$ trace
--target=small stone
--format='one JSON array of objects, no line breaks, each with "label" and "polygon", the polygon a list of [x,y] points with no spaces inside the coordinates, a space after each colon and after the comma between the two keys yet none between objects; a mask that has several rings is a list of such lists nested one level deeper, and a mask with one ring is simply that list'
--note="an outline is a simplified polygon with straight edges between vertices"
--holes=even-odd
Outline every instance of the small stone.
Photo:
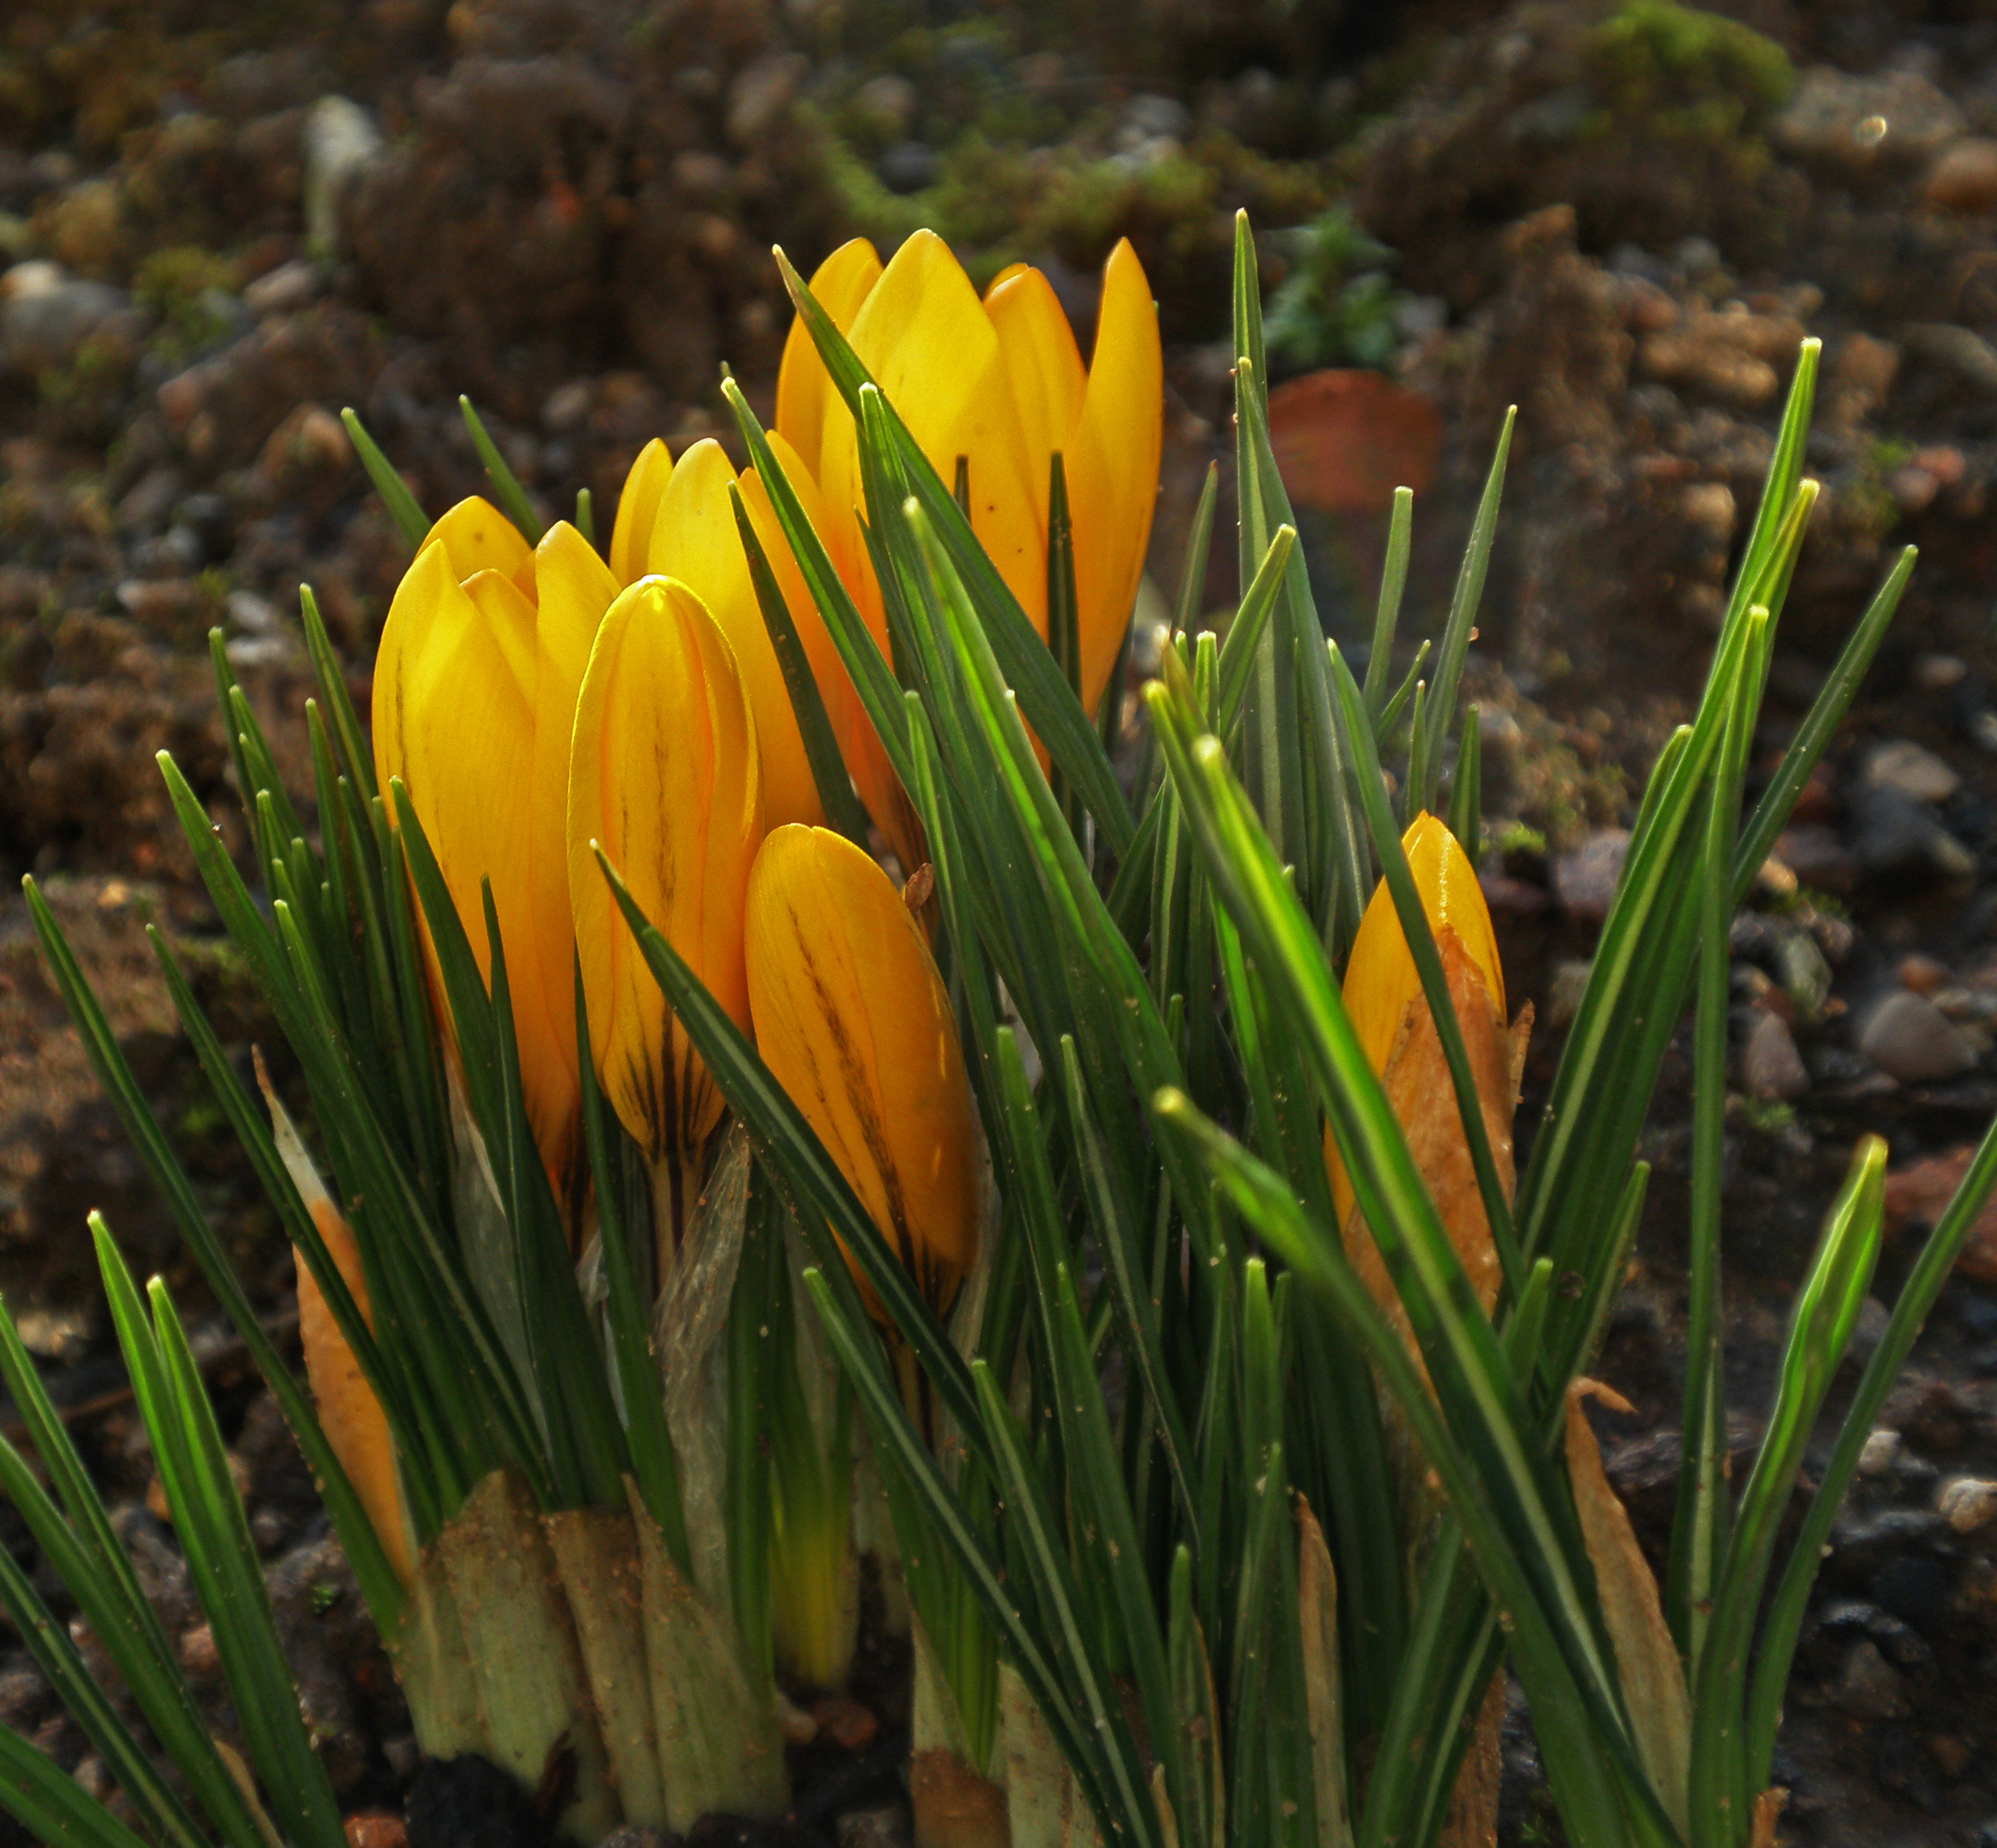
[{"label": "small stone", "polygon": [[837,1848],[909,1848],[913,1839],[912,1822],[909,1805],[896,1801],[844,1812],[838,1818],[836,1826]]},{"label": "small stone", "polygon": [[1559,1031],[1571,1024],[1577,1015],[1592,972],[1592,962],[1585,959],[1567,959],[1557,963],[1549,983],[1543,1016],[1548,1031]]},{"label": "small stone", "polygon": [[840,1750],[857,1754],[864,1752],[873,1743],[879,1732],[879,1718],[871,1708],[848,1696],[834,1695],[814,1702],[810,1710],[819,1736]]},{"label": "small stone", "polygon": [[1640,375],[1661,383],[1695,392],[1741,409],[1755,409],[1769,402],[1780,389],[1780,378],[1773,366],[1722,340],[1707,337],[1704,325],[1720,317],[1708,316],[1697,326],[1648,335],[1639,343],[1637,364]]},{"label": "small stone", "polygon": [[52,286],[18,293],[6,301],[0,320],[0,357],[24,371],[48,372],[71,364],[88,342],[109,338],[122,350],[135,346],[140,325],[126,291],[108,283],[64,277]]},{"label": "small stone", "polygon": [[1983,391],[1997,392],[1997,347],[1967,327],[1949,323],[1916,323],[1906,324],[1900,331],[1906,346],[1918,356],[1953,371],[1963,380]]},{"label": "small stone", "polygon": [[163,465],[147,471],[119,502],[114,515],[119,530],[124,533],[145,533],[157,530],[172,513],[185,491],[186,482],[180,470]]},{"label": "small stone", "polygon": [[916,86],[908,78],[894,72],[884,72],[867,81],[853,95],[854,105],[885,131],[898,133],[905,131],[915,114],[920,99]]},{"label": "small stone", "polygon": [[297,312],[317,299],[325,286],[325,273],[316,265],[304,259],[295,259],[281,264],[245,286],[242,297],[243,305],[250,315],[258,319]]},{"label": "small stone", "polygon": [[1936,754],[1908,740],[1894,740],[1879,744],[1867,754],[1861,774],[1864,782],[1871,787],[1890,789],[1918,803],[1937,803],[1947,801],[1961,787],[1961,776]]},{"label": "small stone", "polygon": [[407,1831],[402,1819],[385,1812],[359,1813],[347,1819],[343,1826],[348,1848],[406,1848]]},{"label": "small stone", "polygon": [[1937,1509],[1952,1530],[1961,1535],[1978,1531],[1997,1517],[1997,1482],[1971,1477],[1955,1477],[1944,1484],[1937,1499]]},{"label": "small stone", "polygon": [[1810,1076],[1795,1046],[1790,1029],[1778,1014],[1764,1011],[1757,1016],[1741,1055],[1742,1080],[1750,1095],[1763,1101],[1788,1101],[1805,1094],[1810,1087]]},{"label": "small stone", "polygon": [[1906,1713],[1907,1705],[1900,1676],[1869,1638],[1862,1638],[1853,1644],[1844,1660],[1839,1680],[1832,1691],[1832,1703],[1849,1716],[1862,1719],[1885,1719]]},{"label": "small stone", "polygon": [[543,426],[552,434],[565,435],[578,430],[586,422],[595,404],[596,394],[594,381],[579,378],[557,387],[545,400],[542,409]]},{"label": "small stone", "polygon": [[23,1667],[0,1674],[0,1721],[19,1732],[31,1729],[31,1712],[50,1695],[49,1684],[37,1670]]},{"label": "small stone", "polygon": [[1904,1084],[1934,1083],[1958,1076],[1976,1065],[1976,1053],[1968,1041],[1928,999],[1902,989],[1886,997],[1868,1017],[1859,1038],[1858,1051],[1874,1066]]},{"label": "small stone", "polygon": [[937,151],[926,143],[905,140],[890,147],[879,157],[876,171],[882,185],[892,192],[902,195],[920,191],[933,183],[938,167]]},{"label": "small stone", "polygon": [[1825,825],[1811,824],[1791,827],[1777,839],[1775,855],[1801,883],[1821,892],[1840,893],[1850,891],[1856,886],[1861,870],[1857,858],[1836,831]]},{"label": "small stone", "polygon": [[1934,158],[1945,146],[1961,136],[1966,125],[1960,109],[1932,83],[1913,71],[1903,70],[1875,75],[1854,76],[1825,65],[1803,71],[1789,102],[1769,127],[1769,140],[1785,154],[1849,173],[1861,173],[1876,167],[1914,167]]},{"label": "small stone", "polygon": [[340,209],[344,197],[364,173],[381,155],[384,139],[371,115],[360,105],[343,96],[328,95],[315,103],[307,119],[304,137],[305,164],[304,199],[308,248],[322,258],[336,254],[340,247]]},{"label": "small stone", "polygon": [[647,1824],[625,1824],[614,1831],[601,1842],[598,1848],[668,1848],[669,1838],[666,1831],[656,1826]]},{"label": "small stone", "polygon": [[198,1679],[211,1678],[221,1673],[221,1663],[211,1625],[205,1623],[189,1628],[179,1639],[178,1653],[181,1665],[189,1674]]},{"label": "small stone", "polygon": [[1950,972],[1945,965],[1932,957],[1916,953],[1903,957],[1898,967],[1895,976],[1901,986],[1915,993],[1931,997],[1950,981]]},{"label": "small stone", "polygon": [[1958,656],[1932,652],[1920,656],[1915,663],[1913,676],[1916,684],[1925,691],[1941,692],[1951,690],[1967,679],[1968,666]]},{"label": "small stone", "polygon": [[726,124],[728,137],[736,146],[747,149],[776,124],[795,95],[809,69],[809,60],[800,52],[776,50],[764,54],[743,68],[735,78],[729,88]]},{"label": "small stone", "polygon": [[1621,876],[1630,839],[1628,830],[1607,827],[1592,833],[1578,848],[1555,858],[1551,871],[1554,894],[1567,914],[1579,921],[1600,923],[1606,915]]},{"label": "small stone", "polygon": [[1878,1426],[1870,1431],[1861,1448],[1856,1466],[1858,1475],[1868,1478],[1880,1478],[1889,1474],[1901,1442],[1899,1434],[1889,1427]]},{"label": "small stone", "polygon": [[1946,147],[1930,171],[1923,189],[1928,202],[1968,215],[1997,212],[1997,140],[1970,136]]},{"label": "small stone", "polygon": [[1976,857],[1934,817],[1926,806],[1890,787],[1871,786],[1856,789],[1852,798],[1853,850],[1863,872],[1876,879],[1892,879],[1922,875],[1954,881],[1973,879],[1977,869]]},{"label": "small stone", "polygon": [[262,634],[274,632],[279,627],[278,613],[271,603],[254,592],[240,589],[229,592],[225,606],[229,620],[236,627],[249,634]]}]

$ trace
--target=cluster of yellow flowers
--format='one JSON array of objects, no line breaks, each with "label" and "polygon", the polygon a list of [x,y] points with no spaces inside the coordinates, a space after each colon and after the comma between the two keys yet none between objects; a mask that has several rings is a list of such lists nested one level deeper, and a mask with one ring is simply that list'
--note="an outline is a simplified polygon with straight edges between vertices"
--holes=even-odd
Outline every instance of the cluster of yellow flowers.
[{"label": "cluster of yellow flowers", "polygon": [[[674,459],[659,440],[640,453],[624,485],[606,559],[566,522],[532,547],[484,499],[465,500],[435,524],[394,599],[379,647],[372,710],[378,776],[402,780],[488,983],[482,881],[489,883],[506,969],[528,1117],[559,1198],[578,1199],[581,1093],[573,998],[579,968],[598,1082],[664,1185],[679,1188],[723,1111],[721,1098],[646,969],[594,858],[599,845],[644,911],[758,1048],[933,1301],[946,1303],[977,1249],[971,1106],[951,1012],[923,932],[882,869],[825,821],[785,683],[757,599],[729,495],[735,489],[773,567],[855,789],[907,869],[920,864],[920,831],[781,534],[765,485],[707,439]],[[1047,279],[1024,265],[1004,271],[981,298],[940,240],[918,233],[885,266],[864,240],[835,251],[811,286],[945,480],[967,478],[971,527],[1017,599],[1045,636],[1051,458],[1062,456],[1073,534],[1081,696],[1092,710],[1106,689],[1144,561],[1157,476],[1163,382],[1155,314],[1141,265],[1123,244],[1106,264],[1092,363],[1088,368]],[[801,324],[783,358],[771,446],[884,655],[889,648],[882,599],[865,547],[855,423]]]}]

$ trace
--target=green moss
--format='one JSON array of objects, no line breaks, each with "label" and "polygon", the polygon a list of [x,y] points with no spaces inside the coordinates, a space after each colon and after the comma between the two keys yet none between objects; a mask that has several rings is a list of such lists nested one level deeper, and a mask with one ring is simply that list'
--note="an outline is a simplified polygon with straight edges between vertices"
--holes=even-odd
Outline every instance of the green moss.
[{"label": "green moss", "polygon": [[1779,44],[1736,21],[1671,0],[1626,0],[1594,30],[1588,48],[1595,86],[1613,109],[1650,116],[1660,130],[1699,141],[1725,140],[1755,133],[1785,103],[1795,84],[1794,67]]},{"label": "green moss", "polygon": [[143,259],[133,280],[133,296],[160,316],[160,326],[152,344],[167,361],[174,361],[222,331],[228,322],[216,305],[216,295],[229,291],[234,280],[233,268],[222,257],[198,247],[181,244],[155,250]]},{"label": "green moss", "polygon": [[1405,296],[1391,285],[1387,274],[1395,254],[1361,230],[1347,208],[1341,204],[1279,237],[1292,268],[1270,301],[1265,323],[1267,345],[1278,358],[1300,369],[1332,365],[1385,368],[1400,345],[1396,311]]}]

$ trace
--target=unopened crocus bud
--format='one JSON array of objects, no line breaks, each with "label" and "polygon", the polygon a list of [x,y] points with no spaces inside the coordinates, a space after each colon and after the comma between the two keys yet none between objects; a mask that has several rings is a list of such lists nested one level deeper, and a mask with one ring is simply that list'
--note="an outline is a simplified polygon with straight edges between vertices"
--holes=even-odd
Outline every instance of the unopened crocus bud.
[{"label": "unopened crocus bud", "polygon": [[953,1014],[925,937],[885,872],[864,851],[835,831],[793,826],[775,830],[764,844],[749,881],[746,948],[750,1004],[761,1055],[835,1160],[886,1241],[940,1314],[977,1257],[978,1232],[972,1105]]},{"label": "unopened crocus bud", "polygon": [[[1444,1226],[1485,1309],[1494,1304],[1502,1275],[1440,1041],[1391,895],[1383,879],[1368,903],[1347,965],[1343,990],[1345,1007],[1365,1054],[1382,1084]],[[1506,1025],[1503,978],[1487,905],[1469,860],[1443,821],[1424,812],[1408,828],[1402,841],[1439,954],[1478,1093],[1495,1166],[1508,1196],[1514,1183],[1512,1125],[1529,1010],[1515,1031]],[[1381,1302],[1399,1317],[1399,1304],[1363,1221],[1354,1211],[1350,1185],[1328,1133],[1326,1146],[1337,1213],[1350,1257]]]},{"label": "unopened crocus bud", "polygon": [[492,975],[481,883],[489,881],[505,954],[525,1103],[536,1143],[560,1197],[568,1200],[579,1153],[579,1084],[572,997],[574,935],[569,917],[565,818],[567,748],[577,691],[597,625],[617,589],[608,570],[574,527],[558,522],[534,548],[489,504],[475,499],[461,503],[435,524],[395,593],[378,653],[372,705],[377,775],[384,793],[399,778],[436,858],[482,978]]},{"label": "unopened crocus bud", "polygon": [[[754,724],[733,654],[701,599],[681,582],[647,576],[618,596],[598,628],[578,699],[569,762],[567,826],[569,893],[595,1063],[606,1098],[660,1174],[695,1157],[723,1114],[723,1100],[681,1025],[673,1018],[595,857],[598,845],[623,879],[633,900],[740,1027],[750,1023],[743,950],[744,891],[764,825]],[[678,1228],[686,1201],[677,1200],[672,1217]]]}]

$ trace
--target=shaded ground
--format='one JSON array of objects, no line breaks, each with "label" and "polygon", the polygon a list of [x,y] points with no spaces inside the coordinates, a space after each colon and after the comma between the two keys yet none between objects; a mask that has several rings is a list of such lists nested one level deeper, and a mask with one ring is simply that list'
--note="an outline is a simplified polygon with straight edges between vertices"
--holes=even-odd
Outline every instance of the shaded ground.
[{"label": "shaded ground", "polygon": [[[1804,333],[1824,340],[1810,470],[1823,483],[1755,761],[1768,762],[1902,544],[1924,555],[1893,639],[1737,931],[1729,1382],[1743,1455],[1766,1401],[1771,1343],[1853,1138],[1890,1137],[1896,1241],[1881,1267],[1889,1301],[1949,1159],[1997,1109],[1997,22],[1946,1],[1406,4],[1391,10],[1123,0],[1085,9],[320,0],[302,8],[50,5],[0,25],[0,866],[49,890],[218,1223],[281,1323],[291,1268],[192,1066],[141,927],[177,946],[225,1027],[269,1043],[233,959],[217,941],[151,764],[169,748],[225,831],[236,830],[204,650],[218,623],[299,787],[304,687],[295,587],[309,578],[348,658],[357,696],[402,557],[336,414],[350,402],[440,511],[479,484],[454,395],[478,400],[511,463],[552,512],[591,489],[605,530],[629,459],[655,434],[685,443],[720,425],[715,377],[725,356],[764,406],[787,319],[768,250],[942,229],[981,278],[1016,257],[1043,263],[1087,339],[1093,273],[1116,236],[1137,242],[1168,336],[1168,451],[1154,575],[1176,582],[1180,535],[1209,458],[1227,462],[1226,261],[1235,208],[1261,232],[1278,376],[1364,365],[1419,396],[1299,393],[1289,428],[1340,460],[1301,483],[1307,544],[1329,620],[1363,650],[1394,481],[1423,472],[1408,629],[1435,627],[1504,406],[1519,406],[1506,516],[1481,619],[1490,876],[1515,1000],[1532,998],[1541,1030],[1523,1124],[1548,1080],[1616,859],[1615,830],[1668,727],[1687,710],[1754,504],[1785,380]],[[1841,1522],[1792,1687],[1782,1771],[1799,1842],[1937,1843],[1997,1838],[1997,1228],[1946,1295]],[[0,898],[0,1279],[32,1347],[74,1401],[197,1670],[212,1673],[162,1532],[142,1507],[150,1469],[121,1405],[81,1227],[98,1206],[198,1315],[205,1306],[41,972],[19,900]],[[216,1330],[213,1366],[316,1713],[354,1748],[335,1767],[355,1805],[395,1801],[412,1767],[405,1723],[288,1446]],[[1646,1152],[1657,1164],[1631,1287],[1598,1370],[1636,1404],[1603,1422],[1647,1545],[1668,1531],[1681,1331],[1686,1111],[1681,1058],[1669,1066]],[[0,1666],[0,1712],[67,1761],[84,1750],[18,1656]],[[1515,1738],[1507,1839],[1556,1830]],[[1231,547],[1216,545],[1208,600],[1231,596]]]}]

